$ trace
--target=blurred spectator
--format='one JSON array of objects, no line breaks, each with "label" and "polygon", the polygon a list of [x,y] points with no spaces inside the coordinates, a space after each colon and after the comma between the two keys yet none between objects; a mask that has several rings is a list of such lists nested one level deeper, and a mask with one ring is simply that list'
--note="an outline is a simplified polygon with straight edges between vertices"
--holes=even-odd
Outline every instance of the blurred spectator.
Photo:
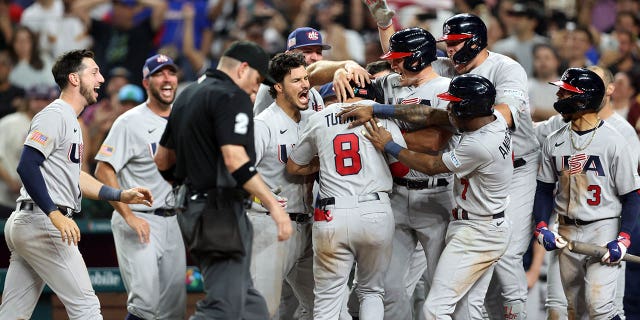
[{"label": "blurred spectator", "polygon": [[548,39],[536,33],[539,26],[543,24],[544,20],[544,15],[543,8],[538,4],[531,1],[526,2],[518,2],[513,5],[512,9],[507,12],[512,16],[513,24],[511,29],[513,33],[507,38],[500,40],[493,44],[492,51],[515,57],[515,58],[523,67],[530,78],[533,74],[533,46],[540,43],[547,43]]},{"label": "blurred spectator", "polygon": [[[193,46],[199,50],[203,55],[207,55],[211,46],[213,35],[210,28],[211,22],[208,18],[207,11],[207,0],[169,0],[167,3],[167,10],[165,16],[164,26],[161,30],[160,47],[160,51],[172,53],[175,52],[176,59],[174,59],[179,66],[182,72],[181,78],[191,81],[195,80],[198,69],[193,69],[188,58],[184,56],[182,52],[184,37],[184,30],[189,23],[193,29]],[[185,6],[190,6],[193,14],[186,18],[184,14]]]},{"label": "blurred spectator", "polygon": [[[514,0],[499,0],[493,10],[493,14],[484,22],[487,26],[487,39],[488,47],[492,48],[493,44],[499,40],[513,33],[513,16],[507,13],[513,8]],[[439,35],[443,35],[440,31]],[[435,32],[433,36],[437,36]]]},{"label": "blurred spectator", "polygon": [[339,0],[321,0],[315,8],[317,14],[315,17],[320,26],[320,32],[327,43],[332,46],[332,50],[327,53],[325,59],[330,60],[353,60],[361,64],[365,64],[365,59],[364,55],[365,49],[364,40],[358,32],[348,29],[336,22],[336,20],[342,13],[344,9],[344,4]]},{"label": "blurred spectator", "polygon": [[538,44],[533,47],[533,77],[529,77],[529,92],[528,92],[533,121],[542,121],[547,119],[557,113],[552,105],[557,101],[556,93],[558,89],[547,82],[558,80],[560,71],[560,59],[558,54],[553,47],[547,44]]},{"label": "blurred spectator", "polygon": [[22,151],[24,142],[29,129],[31,120],[33,116],[44,108],[51,102],[60,96],[57,86],[46,86],[40,85],[29,88],[26,92],[26,100],[22,103],[17,112],[0,119],[0,156],[0,218],[7,218],[15,208],[15,201],[19,195],[19,191],[22,184],[16,170]]},{"label": "blurred spectator", "polygon": [[24,96],[24,91],[23,89],[12,84],[9,79],[9,76],[13,68],[14,63],[8,51],[6,50],[0,50],[0,119],[6,115],[16,111],[21,103]]},{"label": "blurred spectator", "polygon": [[[628,73],[630,77],[636,81],[640,80],[640,49],[638,46],[632,33],[625,31],[620,31],[616,33],[618,41],[618,50],[614,53],[608,52],[613,57],[609,58],[603,57],[602,64],[607,65],[611,72],[615,74],[621,71]],[[613,60],[613,62],[609,63],[605,60]]]},{"label": "blurred spectator", "polygon": [[566,41],[563,45],[566,50],[560,50],[561,57],[567,61],[568,67],[573,67],[582,68],[593,65],[595,63],[587,58],[587,53],[594,44],[594,40],[588,28],[579,26],[580,27],[571,28],[571,24],[567,26],[568,31]]},{"label": "blurred spectator", "polygon": [[85,25],[81,19],[73,13],[72,9],[74,1],[83,1],[81,0],[63,0],[64,10],[63,16],[57,19],[51,19],[45,22],[45,28],[43,32],[46,34],[49,49],[51,56],[57,57],[67,51],[77,49],[85,49],[90,47],[92,43],[92,39],[88,34]]},{"label": "blurred spectator", "polygon": [[103,133],[110,128],[110,123],[104,124],[107,119],[114,119],[117,112],[120,107],[118,96],[120,89],[129,82],[130,73],[124,68],[120,67],[115,67],[109,74],[109,79],[106,83],[105,93],[96,104],[86,107],[80,117],[83,135],[84,149],[85,156],[82,158],[88,162],[85,164],[87,172],[93,172],[95,168],[95,163],[94,158],[102,142],[100,137],[104,138]]},{"label": "blurred spectator", "polygon": [[49,22],[61,19],[64,14],[64,6],[62,0],[37,0],[32,4],[24,9],[21,19],[20,24],[29,28],[34,34],[38,35],[38,43],[43,53],[53,57],[51,54],[51,48],[49,40],[47,37],[49,33],[47,29],[47,25]]},{"label": "blurred spectator", "polygon": [[0,0],[0,50],[3,50],[9,48],[14,31],[13,31],[15,24],[19,22],[22,12],[22,8],[10,0]]},{"label": "blurred spectator", "polygon": [[625,119],[628,119],[628,115],[632,99],[635,95],[635,91],[632,85],[631,80],[628,74],[624,72],[617,72],[614,77],[614,81],[615,89],[611,96],[612,106],[613,104],[613,109]]},{"label": "blurred spectator", "polygon": [[[165,0],[112,0],[113,5],[112,12],[107,22],[88,17],[88,13],[93,7],[111,1],[109,0],[83,0],[74,2],[73,12],[84,20],[93,39],[93,49],[96,55],[95,59],[105,74],[118,65],[124,67],[131,73],[130,82],[141,86],[142,78],[139,66],[144,65],[146,58],[156,51],[157,47],[153,41],[157,31],[159,30],[163,23],[167,6]],[[143,15],[141,19],[135,19],[136,15],[147,8],[151,8],[150,16]]]},{"label": "blurred spectator", "polygon": [[15,30],[12,42],[11,52],[12,58],[16,63],[9,77],[10,81],[18,87],[27,88],[37,85],[54,86],[55,82],[51,72],[52,62],[48,56],[41,53],[36,36],[29,28],[22,26],[18,26]]},{"label": "blurred spectator", "polygon": [[616,20],[613,30],[609,33],[601,34],[600,48],[602,52],[611,51],[617,51],[619,46],[617,33],[626,31],[631,33],[637,44],[638,42],[638,37],[640,30],[640,21],[636,14],[636,13],[625,11],[617,13]]},{"label": "blurred spectator", "polygon": [[365,68],[368,73],[371,74],[371,79],[381,78],[385,75],[390,73],[394,71],[393,70],[389,61],[387,60],[378,60],[367,64]]},{"label": "blurred spectator", "polygon": [[127,84],[120,89],[118,93],[118,100],[122,108],[122,113],[123,113],[132,108],[140,104],[145,100],[145,96],[143,90],[139,86],[131,84]]}]

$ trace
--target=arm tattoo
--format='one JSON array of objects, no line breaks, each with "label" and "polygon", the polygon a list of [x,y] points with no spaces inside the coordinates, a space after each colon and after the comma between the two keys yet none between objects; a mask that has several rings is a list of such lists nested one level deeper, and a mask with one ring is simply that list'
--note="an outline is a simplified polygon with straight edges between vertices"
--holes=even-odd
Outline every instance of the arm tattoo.
[{"label": "arm tattoo", "polygon": [[396,119],[411,123],[429,126],[434,125],[448,126],[450,125],[447,112],[444,110],[437,109],[430,106],[418,104],[403,104],[401,105],[394,105],[395,109],[394,116]]}]

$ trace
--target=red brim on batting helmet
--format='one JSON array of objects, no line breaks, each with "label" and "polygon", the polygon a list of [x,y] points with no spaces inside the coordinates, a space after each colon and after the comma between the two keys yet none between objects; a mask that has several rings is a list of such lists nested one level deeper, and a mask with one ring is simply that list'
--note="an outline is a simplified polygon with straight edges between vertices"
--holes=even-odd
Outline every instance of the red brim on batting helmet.
[{"label": "red brim on batting helmet", "polygon": [[557,80],[559,81],[550,82],[548,83],[554,85],[566,90],[576,93],[584,93],[584,91],[572,85],[561,80]]},{"label": "red brim on batting helmet", "polygon": [[472,35],[468,34],[446,34],[448,35],[443,35],[441,38],[437,39],[437,42],[448,41],[456,41],[468,39],[472,37]]},{"label": "red brim on batting helmet", "polygon": [[380,59],[387,60],[398,59],[407,57],[412,56],[412,53],[410,52],[394,52],[390,51],[380,56]]},{"label": "red brim on batting helmet", "polygon": [[454,96],[447,92],[443,92],[445,93],[438,94],[437,97],[442,100],[455,102],[459,102],[463,100],[464,99]]}]

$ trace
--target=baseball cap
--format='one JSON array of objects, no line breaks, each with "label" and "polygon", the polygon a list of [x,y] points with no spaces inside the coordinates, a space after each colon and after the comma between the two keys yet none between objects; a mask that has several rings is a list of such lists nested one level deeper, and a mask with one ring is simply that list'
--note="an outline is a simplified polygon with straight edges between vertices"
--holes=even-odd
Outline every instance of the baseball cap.
[{"label": "baseball cap", "polygon": [[269,85],[276,83],[276,81],[268,74],[269,56],[260,46],[255,43],[250,41],[240,40],[242,41],[235,41],[223,54],[223,55],[237,60],[241,62],[245,62],[252,68],[258,71],[260,75],[266,79],[262,83]]},{"label": "baseball cap", "polygon": [[287,44],[287,50],[290,50],[302,47],[309,46],[321,46],[323,50],[331,49],[331,46],[323,43],[321,33],[315,29],[308,27],[303,27],[296,29],[289,34]]},{"label": "baseball cap", "polygon": [[38,85],[28,88],[25,92],[25,97],[28,99],[36,99],[49,100],[53,100],[60,96],[60,92],[57,86]]},{"label": "baseball cap", "polygon": [[120,89],[118,93],[118,100],[121,102],[127,101],[131,101],[137,103],[141,103],[144,99],[144,95],[143,91],[139,86],[131,84],[127,84]]},{"label": "baseball cap", "polygon": [[165,67],[170,67],[173,71],[177,72],[178,68],[174,63],[171,58],[163,54],[157,54],[147,59],[143,67],[143,78],[147,78],[151,75],[159,71]]}]

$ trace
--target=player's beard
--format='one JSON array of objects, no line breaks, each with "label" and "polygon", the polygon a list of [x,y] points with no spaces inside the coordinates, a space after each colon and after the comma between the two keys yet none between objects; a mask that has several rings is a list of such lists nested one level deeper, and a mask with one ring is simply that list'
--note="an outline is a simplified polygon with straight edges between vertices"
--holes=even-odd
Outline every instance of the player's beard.
[{"label": "player's beard", "polygon": [[284,96],[285,100],[286,101],[292,106],[294,106],[299,110],[303,111],[308,109],[308,103],[303,105],[300,105],[300,102],[297,95],[296,96],[292,95],[285,91],[283,91]]},{"label": "player's beard", "polygon": [[162,103],[166,105],[170,105],[175,99],[175,91],[173,94],[171,97],[172,98],[167,99],[163,97],[160,91],[157,87],[151,86],[150,87],[150,94],[156,99]]},{"label": "player's beard", "polygon": [[88,105],[96,104],[97,100],[94,96],[95,91],[94,88],[87,88],[81,78],[80,83],[80,93],[86,100]]}]

